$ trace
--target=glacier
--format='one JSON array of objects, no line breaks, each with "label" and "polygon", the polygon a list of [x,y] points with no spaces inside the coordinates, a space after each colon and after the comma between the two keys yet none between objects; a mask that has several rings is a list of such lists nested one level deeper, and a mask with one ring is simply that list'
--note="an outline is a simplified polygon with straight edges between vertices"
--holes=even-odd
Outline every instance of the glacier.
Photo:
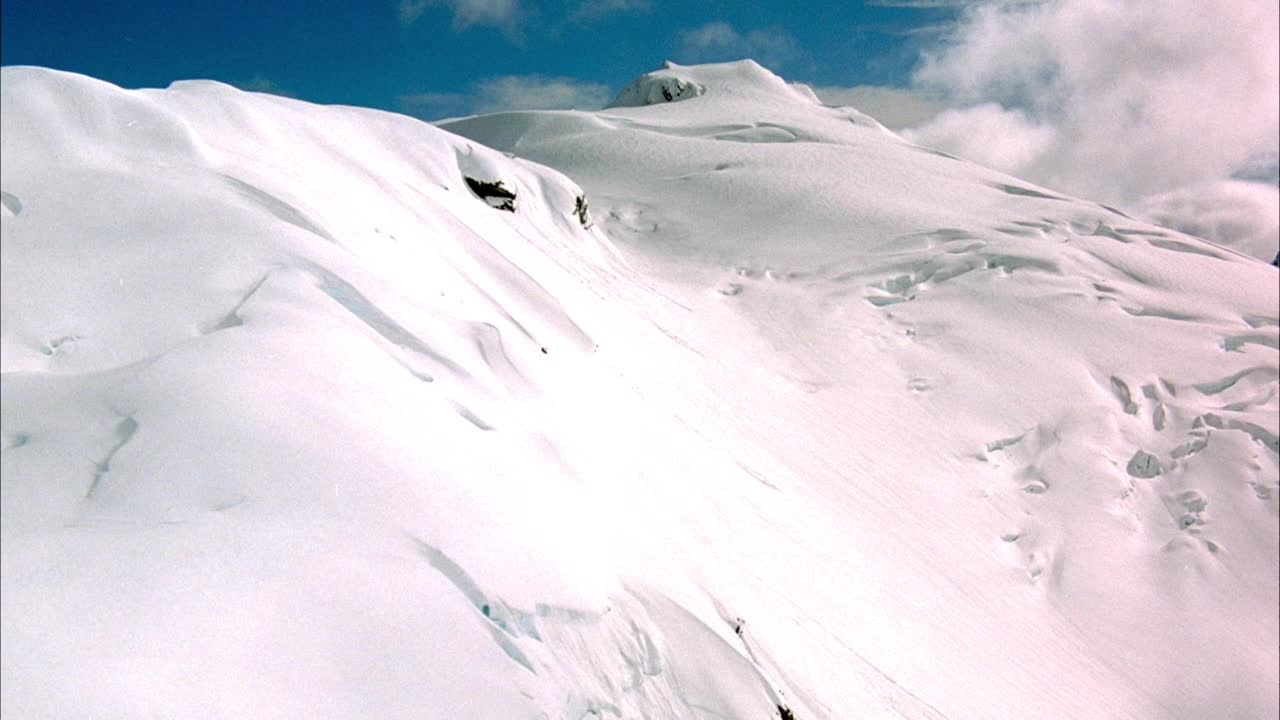
[{"label": "glacier", "polygon": [[0,704],[10,717],[497,718],[1254,718],[1279,714],[1280,287],[1275,266],[903,140],[854,108],[831,106],[753,62],[664,67],[640,77],[605,110],[495,113],[431,124],[376,110],[314,104],[193,80],[161,90],[127,90],[83,76],[28,66],[0,70],[0,233]]}]

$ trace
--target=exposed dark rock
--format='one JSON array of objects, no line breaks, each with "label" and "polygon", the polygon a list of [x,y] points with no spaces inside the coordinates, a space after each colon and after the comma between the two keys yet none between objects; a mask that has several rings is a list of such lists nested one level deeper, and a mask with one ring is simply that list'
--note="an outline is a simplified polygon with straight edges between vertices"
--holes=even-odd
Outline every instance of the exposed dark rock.
[{"label": "exposed dark rock", "polygon": [[515,212],[516,193],[506,188],[501,180],[493,181],[480,180],[470,177],[464,177],[466,184],[474,194],[484,200],[493,208],[510,212]]},{"label": "exposed dark rock", "polygon": [[575,197],[575,203],[574,214],[578,217],[580,224],[585,228],[590,228],[592,224],[585,194]]},{"label": "exposed dark rock", "polygon": [[1126,468],[1128,474],[1134,477],[1148,479],[1162,474],[1163,470],[1159,458],[1149,452],[1139,449],[1133,455]]}]

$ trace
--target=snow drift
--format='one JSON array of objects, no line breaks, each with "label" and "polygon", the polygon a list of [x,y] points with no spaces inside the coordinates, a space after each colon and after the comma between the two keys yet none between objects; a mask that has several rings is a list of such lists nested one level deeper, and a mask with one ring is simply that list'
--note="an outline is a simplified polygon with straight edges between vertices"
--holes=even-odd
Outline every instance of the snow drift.
[{"label": "snow drift", "polygon": [[662,69],[639,80],[605,111],[504,113],[452,121],[442,130],[398,115],[248,94],[208,81],[130,92],[88,78],[35,68],[4,68],[0,432],[3,436],[0,658],[5,716],[704,718],[1259,717],[1277,713],[1278,321],[1275,267],[900,140],[852,108],[831,108],[751,62]]}]

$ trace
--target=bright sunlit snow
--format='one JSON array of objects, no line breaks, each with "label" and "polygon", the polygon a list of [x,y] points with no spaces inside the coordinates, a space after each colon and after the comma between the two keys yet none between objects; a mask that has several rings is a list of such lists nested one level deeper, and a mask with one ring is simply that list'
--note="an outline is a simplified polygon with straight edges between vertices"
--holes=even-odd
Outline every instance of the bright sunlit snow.
[{"label": "bright sunlit snow", "polygon": [[747,62],[664,68],[639,78],[606,110],[502,113],[431,125],[387,112],[311,104],[200,81],[134,92],[78,75],[22,66],[2,69],[2,253],[0,666],[4,717],[353,718],[1257,718],[1277,716],[1280,375],[1276,267],[900,139],[854,108],[823,106],[812,92]]}]

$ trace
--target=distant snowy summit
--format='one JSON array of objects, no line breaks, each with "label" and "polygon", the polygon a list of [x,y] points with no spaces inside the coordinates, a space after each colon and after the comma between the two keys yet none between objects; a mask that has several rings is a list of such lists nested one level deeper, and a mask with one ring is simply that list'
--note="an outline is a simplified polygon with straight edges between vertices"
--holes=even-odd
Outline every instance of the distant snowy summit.
[{"label": "distant snowy summit", "polygon": [[660,70],[644,74],[633,81],[606,107],[629,107],[651,105],[666,102],[672,102],[702,95],[707,91],[705,87],[683,77],[674,71],[679,67],[668,60]]},{"label": "distant snowy summit", "polygon": [[746,59],[734,62],[693,66],[682,66],[670,61],[665,62],[661,69],[646,73],[637,78],[621,91],[608,108],[633,107],[680,101],[705,95],[709,92],[717,99],[732,97],[768,103],[781,102],[799,102],[807,104],[820,104],[820,100],[807,86],[787,82],[753,60]]}]

